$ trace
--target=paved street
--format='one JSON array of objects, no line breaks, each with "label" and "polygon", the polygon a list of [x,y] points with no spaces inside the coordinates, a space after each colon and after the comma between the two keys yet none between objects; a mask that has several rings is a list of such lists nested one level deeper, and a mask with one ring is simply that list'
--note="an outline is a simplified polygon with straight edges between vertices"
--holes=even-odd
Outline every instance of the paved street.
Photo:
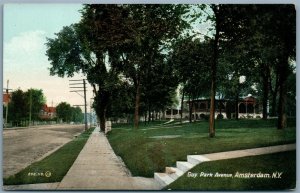
[{"label": "paved street", "polygon": [[50,126],[41,126],[29,128],[15,129],[7,129],[3,130],[3,177],[7,177],[11,175],[16,173],[32,163],[39,160],[71,140],[75,137],[73,136],[81,133],[84,129],[84,125],[54,125]]}]

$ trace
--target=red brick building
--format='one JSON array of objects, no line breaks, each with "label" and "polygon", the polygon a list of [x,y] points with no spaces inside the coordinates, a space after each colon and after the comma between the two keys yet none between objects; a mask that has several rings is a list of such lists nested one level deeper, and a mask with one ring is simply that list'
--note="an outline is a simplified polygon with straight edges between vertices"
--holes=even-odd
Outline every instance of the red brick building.
[{"label": "red brick building", "polygon": [[9,93],[3,93],[3,105],[5,106],[10,102],[11,98],[11,94]]},{"label": "red brick building", "polygon": [[54,107],[48,107],[45,103],[45,106],[44,104],[40,112],[39,117],[42,119],[49,120],[47,119],[52,119],[56,117],[56,108]]}]

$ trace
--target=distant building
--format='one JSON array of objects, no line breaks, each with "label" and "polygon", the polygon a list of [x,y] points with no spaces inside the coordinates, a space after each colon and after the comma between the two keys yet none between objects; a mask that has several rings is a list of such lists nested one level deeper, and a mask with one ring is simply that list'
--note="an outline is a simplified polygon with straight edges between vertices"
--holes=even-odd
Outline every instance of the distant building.
[{"label": "distant building", "polygon": [[3,105],[6,106],[7,106],[8,102],[9,104],[11,100],[11,93],[3,93]]},{"label": "distant building", "polygon": [[45,106],[44,104],[39,114],[39,117],[42,119],[47,120],[52,119],[56,117],[56,108],[54,107],[48,107],[45,103]]},{"label": "distant building", "polygon": [[[195,120],[203,118],[209,116],[210,112],[210,99],[205,98],[199,99],[191,101],[184,101],[183,108],[182,118],[187,119],[190,117],[190,108],[191,110],[191,118]],[[261,106],[258,100],[252,96],[248,96],[238,100],[238,118],[262,118],[262,113]],[[226,119],[235,118],[235,101],[227,99],[215,99],[215,118],[221,117]],[[181,115],[181,110],[177,109],[167,109],[164,116],[168,119],[179,119]]]}]

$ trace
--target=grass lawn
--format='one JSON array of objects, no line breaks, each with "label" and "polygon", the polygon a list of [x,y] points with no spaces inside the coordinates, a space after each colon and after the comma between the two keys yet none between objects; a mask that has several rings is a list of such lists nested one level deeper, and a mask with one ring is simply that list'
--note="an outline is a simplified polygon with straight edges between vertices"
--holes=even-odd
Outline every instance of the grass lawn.
[{"label": "grass lawn", "polygon": [[4,179],[3,180],[4,185],[32,184],[41,183],[60,182],[66,174],[74,162],[80,152],[84,146],[87,140],[94,129],[95,128],[91,128],[86,131],[73,140],[63,146],[53,153],[42,160],[34,163],[22,170],[16,174]]},{"label": "grass lawn", "polygon": [[[108,136],[111,145],[117,155],[121,156],[126,165],[134,176],[154,177],[154,172],[163,172],[166,166],[175,166],[176,161],[186,161],[186,156],[190,154],[201,154],[226,151],[275,145],[292,143],[296,143],[296,119],[288,121],[288,128],[282,131],[275,128],[276,120],[222,120],[216,120],[216,138],[208,138],[208,121],[197,122],[189,124],[172,124],[152,123],[149,125],[140,124],[140,128],[135,130],[132,125],[125,124],[113,125],[112,130]],[[161,136],[170,137],[176,138],[161,138]]]},{"label": "grass lawn", "polygon": [[[202,190],[211,191],[216,190],[220,191],[231,190],[281,190],[294,189],[296,186],[296,151],[286,152],[256,156],[209,162],[205,162],[198,165],[188,172],[199,174],[194,178],[186,173],[174,182],[165,188],[165,190],[171,189],[172,190]],[[247,178],[238,178],[237,172],[240,173],[265,174],[263,179],[262,176]],[[232,177],[217,177],[219,173],[228,174],[232,174]],[[201,176],[201,173],[213,173],[212,177],[205,177]],[[281,178],[272,178],[273,174],[278,172],[283,174],[279,175],[275,176]]]}]

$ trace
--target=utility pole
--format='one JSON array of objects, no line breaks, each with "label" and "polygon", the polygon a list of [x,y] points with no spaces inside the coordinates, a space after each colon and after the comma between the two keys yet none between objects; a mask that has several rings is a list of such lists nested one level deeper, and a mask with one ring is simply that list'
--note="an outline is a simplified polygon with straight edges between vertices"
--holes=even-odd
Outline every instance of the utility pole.
[{"label": "utility pole", "polygon": [[[87,121],[87,111],[86,94],[86,80],[84,79],[80,80],[68,80],[75,83],[69,83],[71,89],[77,89],[75,90],[69,91],[71,92],[75,92],[79,95],[84,98],[85,116],[84,115],[85,121],[85,130],[89,129],[88,128]],[[83,96],[77,92],[84,92],[84,96]],[[84,89],[82,90],[78,90],[79,89]],[[81,83],[79,82],[84,81]],[[79,106],[81,105],[76,105]]]},{"label": "utility pole", "polygon": [[8,99],[6,107],[5,123],[5,126],[7,126],[8,114],[8,104],[10,99],[9,94],[9,90],[11,90],[13,89],[9,89],[9,80],[7,80],[7,85],[6,92]]},{"label": "utility pole", "polygon": [[92,125],[92,97],[90,100],[90,128]]},{"label": "utility pole", "polygon": [[29,92],[30,92],[29,105],[29,111],[30,109],[29,114],[29,127],[31,123],[31,119],[32,107],[32,89],[30,89]]},{"label": "utility pole", "polygon": [[85,79],[83,79],[84,93],[84,101],[85,107],[84,105],[85,109],[85,129],[86,131],[88,127],[87,120],[87,109],[86,94],[86,84]]}]

